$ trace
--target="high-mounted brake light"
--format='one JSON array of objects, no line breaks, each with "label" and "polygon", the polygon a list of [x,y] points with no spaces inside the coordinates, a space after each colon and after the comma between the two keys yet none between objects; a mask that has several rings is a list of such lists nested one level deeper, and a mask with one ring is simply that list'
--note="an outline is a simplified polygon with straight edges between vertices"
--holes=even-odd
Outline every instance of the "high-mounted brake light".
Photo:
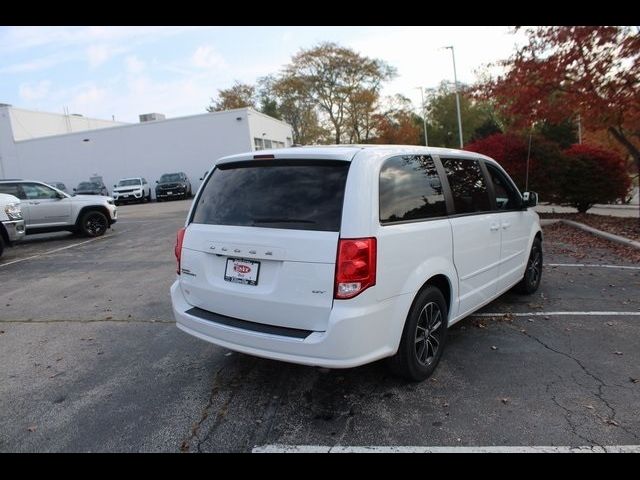
[{"label": "high-mounted brake light", "polygon": [[377,243],[375,236],[370,238],[350,239],[339,239],[338,252],[336,263],[335,283],[334,294],[334,299],[348,299],[356,296],[366,289],[376,284]]},{"label": "high-mounted brake light", "polygon": [[262,154],[258,155],[254,155],[253,159],[275,159],[275,156],[271,154]]},{"label": "high-mounted brake light", "polygon": [[181,270],[181,257],[183,242],[184,237],[186,229],[187,228],[183,227],[177,233],[176,244],[174,248],[174,253],[176,257],[177,263],[177,274],[180,274]]}]

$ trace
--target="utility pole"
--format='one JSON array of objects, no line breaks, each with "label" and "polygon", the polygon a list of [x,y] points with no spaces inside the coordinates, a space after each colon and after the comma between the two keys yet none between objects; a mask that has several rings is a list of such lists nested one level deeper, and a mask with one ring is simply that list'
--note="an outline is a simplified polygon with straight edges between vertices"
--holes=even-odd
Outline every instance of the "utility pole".
[{"label": "utility pole", "polygon": [[578,114],[577,118],[578,130],[578,143],[581,144],[582,144],[582,134],[581,121],[581,117],[579,113]]},{"label": "utility pole", "polygon": [[457,114],[459,133],[460,148],[463,149],[463,136],[461,116],[460,105],[457,76],[454,50],[454,46],[447,46],[446,49],[451,49],[453,62],[454,76],[455,87],[455,91],[457,110]]},{"label": "utility pole", "polygon": [[420,89],[421,94],[422,108],[423,125],[424,129],[425,142],[425,146],[428,146],[427,128],[426,117],[426,111],[425,107],[424,96],[423,87],[414,87]]}]

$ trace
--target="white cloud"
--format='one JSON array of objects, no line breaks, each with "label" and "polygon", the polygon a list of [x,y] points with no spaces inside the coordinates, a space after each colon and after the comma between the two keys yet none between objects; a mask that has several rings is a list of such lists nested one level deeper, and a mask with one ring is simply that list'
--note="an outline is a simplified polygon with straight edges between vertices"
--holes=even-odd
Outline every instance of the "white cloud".
[{"label": "white cloud", "polygon": [[87,59],[91,68],[95,68],[107,62],[109,59],[126,51],[125,47],[119,47],[107,44],[94,44],[87,47],[86,51]]},{"label": "white cloud", "polygon": [[193,66],[204,69],[217,68],[224,68],[227,66],[223,57],[210,46],[199,46],[195,51],[191,58],[191,62]]},{"label": "white cloud", "polygon": [[3,29],[0,33],[0,52],[13,52],[40,47],[56,47],[61,48],[89,43],[118,42],[128,45],[154,41],[161,37],[168,37],[187,32],[210,29],[214,27],[203,27],[193,26],[189,27],[171,26],[108,26],[86,27],[50,26],[15,26]]},{"label": "white cloud", "polygon": [[19,93],[20,97],[26,101],[33,101],[41,99],[46,97],[50,90],[51,84],[50,80],[42,80],[42,81],[35,83],[20,84],[19,89]]},{"label": "white cloud", "polygon": [[108,92],[106,89],[91,85],[76,94],[71,100],[69,104],[69,109],[78,113],[91,112],[101,107],[104,103],[108,96]]},{"label": "white cloud", "polygon": [[145,62],[141,61],[138,57],[134,55],[129,55],[131,56],[126,57],[125,62],[128,73],[137,74],[142,72],[145,68]]},{"label": "white cloud", "polygon": [[9,65],[0,69],[0,73],[11,74],[17,74],[35,72],[48,69],[73,59],[75,55],[68,53],[61,54],[57,53],[47,56],[41,57],[28,61]]}]

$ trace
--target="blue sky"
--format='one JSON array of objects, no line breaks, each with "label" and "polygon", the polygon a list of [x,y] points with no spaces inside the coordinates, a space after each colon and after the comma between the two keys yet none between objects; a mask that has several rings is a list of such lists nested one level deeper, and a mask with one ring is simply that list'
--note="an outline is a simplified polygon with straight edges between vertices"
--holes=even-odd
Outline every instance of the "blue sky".
[{"label": "blue sky", "polygon": [[352,48],[365,55],[384,60],[398,69],[398,77],[385,87],[384,95],[400,93],[410,98],[418,109],[420,93],[416,86],[435,87],[441,80],[453,80],[451,52],[440,47],[454,44],[459,81],[473,83],[477,69],[489,62],[508,57],[514,50],[514,43],[523,41],[523,34],[512,35],[508,27],[239,27],[102,27],[0,27],[0,103],[8,103],[17,107],[62,113],[64,106],[71,112],[99,118],[114,118],[127,122],[137,122],[140,113],[159,112],[171,117],[203,113],[218,89],[230,87],[235,80],[252,83],[259,77],[276,72],[301,48],[309,48],[322,41],[333,41]]}]

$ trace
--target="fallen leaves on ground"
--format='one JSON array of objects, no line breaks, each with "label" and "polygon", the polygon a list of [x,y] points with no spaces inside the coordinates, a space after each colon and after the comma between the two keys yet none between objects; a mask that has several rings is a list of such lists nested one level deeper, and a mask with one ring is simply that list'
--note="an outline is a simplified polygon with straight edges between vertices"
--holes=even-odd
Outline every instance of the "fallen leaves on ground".
[{"label": "fallen leaves on ground", "polygon": [[565,219],[575,221],[603,231],[635,240],[640,242],[640,223],[636,217],[618,217],[588,213],[581,214],[577,213],[539,213],[540,218],[554,218]]},{"label": "fallen leaves on ground", "polygon": [[[611,255],[618,257],[617,263],[623,264],[634,263],[640,263],[640,250],[597,237],[588,232],[569,226],[559,223],[543,226],[545,253],[569,255],[578,260],[582,260],[588,257],[591,259],[590,263],[597,263],[597,257],[603,258],[602,263],[611,263]],[[570,279],[568,283],[573,283]]]}]

